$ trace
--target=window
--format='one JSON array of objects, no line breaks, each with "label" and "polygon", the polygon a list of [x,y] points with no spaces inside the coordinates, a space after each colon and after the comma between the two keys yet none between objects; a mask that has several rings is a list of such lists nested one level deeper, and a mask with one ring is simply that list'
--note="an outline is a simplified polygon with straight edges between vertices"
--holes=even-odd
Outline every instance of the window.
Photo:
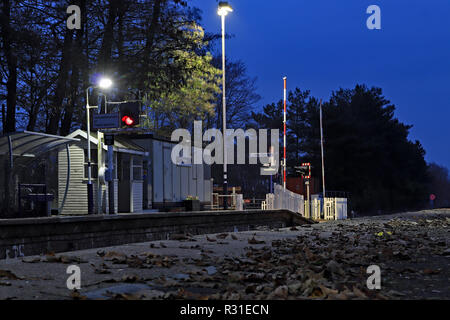
[{"label": "window", "polygon": [[[91,177],[96,179],[98,176],[98,164],[97,166],[98,161],[98,157],[97,150],[92,150],[91,148]],[[88,179],[88,153],[86,148],[84,151],[84,178]]]}]

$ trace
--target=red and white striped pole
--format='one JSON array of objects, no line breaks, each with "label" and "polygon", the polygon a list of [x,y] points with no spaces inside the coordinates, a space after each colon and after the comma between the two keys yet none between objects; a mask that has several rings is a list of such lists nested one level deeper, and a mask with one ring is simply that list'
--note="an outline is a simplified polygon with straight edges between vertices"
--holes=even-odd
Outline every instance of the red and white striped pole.
[{"label": "red and white striped pole", "polygon": [[283,188],[286,189],[286,162],[287,164],[286,157],[286,95],[287,97],[286,90],[286,77],[283,78],[284,82],[284,117],[283,121],[284,129],[283,141],[284,149],[283,171]]}]

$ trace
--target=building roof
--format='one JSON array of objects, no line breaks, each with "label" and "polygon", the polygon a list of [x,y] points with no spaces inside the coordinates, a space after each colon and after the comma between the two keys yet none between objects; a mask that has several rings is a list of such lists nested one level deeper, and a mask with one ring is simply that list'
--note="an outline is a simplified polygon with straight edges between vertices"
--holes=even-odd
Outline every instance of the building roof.
[{"label": "building roof", "polygon": [[[149,155],[143,148],[134,143],[130,140],[121,136],[115,135],[114,140],[114,151],[124,153],[129,153],[139,155]],[[67,138],[71,138],[80,137],[85,140],[87,139],[87,132],[79,129],[72,133],[67,136]],[[98,146],[98,137],[97,132],[91,132],[90,142]],[[107,150],[107,146],[103,145],[104,150]]]},{"label": "building roof", "polygon": [[73,137],[66,137],[35,132],[27,131],[17,131],[0,136],[0,155],[9,155],[11,149],[13,156],[26,157],[35,157],[52,150],[63,146],[68,143],[80,141]]}]

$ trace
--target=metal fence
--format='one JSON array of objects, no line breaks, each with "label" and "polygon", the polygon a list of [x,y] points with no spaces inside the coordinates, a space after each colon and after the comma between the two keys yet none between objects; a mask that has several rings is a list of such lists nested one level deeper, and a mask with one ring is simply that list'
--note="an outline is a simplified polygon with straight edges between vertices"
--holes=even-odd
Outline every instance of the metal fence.
[{"label": "metal fence", "polygon": [[242,211],[244,208],[244,203],[243,196],[244,195],[233,192],[232,194],[226,195],[222,195],[218,193],[212,193],[211,197],[211,201],[209,207],[210,210],[219,210],[224,208],[222,207],[220,203],[219,198],[223,198],[223,202],[228,200],[226,199],[231,198],[229,206],[230,209]]},{"label": "metal fence", "polygon": [[274,189],[274,194],[267,194],[266,199],[262,204],[261,208],[264,210],[277,209],[286,209],[304,215],[304,201],[303,196],[295,193],[283,188],[281,185],[275,184]]},{"label": "metal fence", "polygon": [[323,199],[321,198],[313,198],[309,201],[304,199],[303,196],[295,193],[283,188],[281,185],[275,184],[274,194],[266,194],[266,200],[262,202],[261,207],[262,210],[278,209],[285,209],[302,214],[304,217],[316,220],[334,220],[347,219],[347,198],[327,197]]}]

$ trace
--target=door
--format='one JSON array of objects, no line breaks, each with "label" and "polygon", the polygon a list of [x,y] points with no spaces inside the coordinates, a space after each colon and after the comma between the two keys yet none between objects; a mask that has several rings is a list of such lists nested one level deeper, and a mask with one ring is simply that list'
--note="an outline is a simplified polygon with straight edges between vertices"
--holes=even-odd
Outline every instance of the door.
[{"label": "door", "polygon": [[131,211],[130,203],[131,201],[131,181],[130,168],[131,164],[129,155],[120,153],[118,156],[118,204],[118,208],[119,212],[123,212],[127,213]]}]

